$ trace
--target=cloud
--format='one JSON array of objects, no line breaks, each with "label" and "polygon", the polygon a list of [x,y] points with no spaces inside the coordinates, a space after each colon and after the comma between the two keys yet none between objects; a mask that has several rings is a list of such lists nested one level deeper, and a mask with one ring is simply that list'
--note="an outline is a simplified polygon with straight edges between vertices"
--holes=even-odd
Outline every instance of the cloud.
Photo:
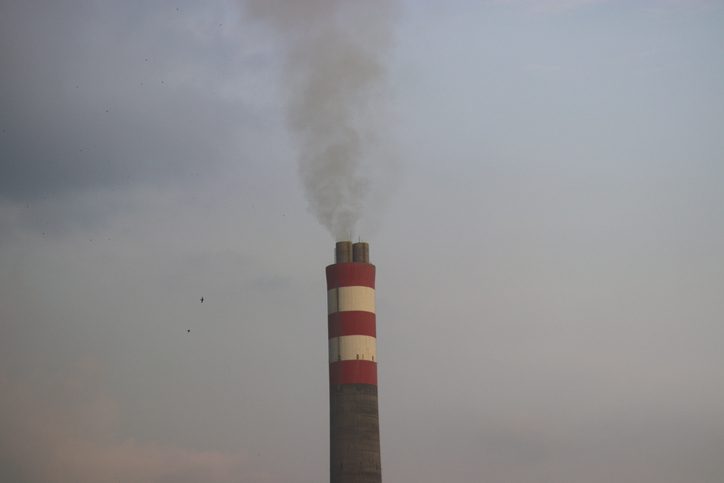
[{"label": "cloud", "polygon": [[105,395],[97,387],[100,374],[94,364],[87,360],[78,364],[50,384],[30,385],[0,374],[0,409],[4,424],[0,437],[0,477],[1,481],[95,483],[129,481],[141,483],[164,482],[211,482],[222,483],[236,481],[242,476],[247,481],[266,481],[243,467],[248,461],[245,453],[192,449],[156,441],[140,441],[116,437],[118,419],[121,409],[116,402]]},{"label": "cloud", "polygon": [[[493,0],[493,3],[512,6],[522,7],[530,11],[538,13],[545,12],[564,12],[582,8],[590,7],[602,4],[610,4],[628,7],[628,2],[616,2],[613,0]],[[646,10],[658,12],[667,12],[672,10],[689,9],[698,9],[718,6],[716,0],[657,0],[648,2],[639,2],[633,7],[639,7]]]},{"label": "cloud", "polygon": [[536,12],[547,11],[562,11],[585,7],[596,4],[603,3],[610,0],[496,0],[495,3],[514,6],[521,6]]},{"label": "cloud", "polygon": [[0,81],[0,200],[30,201],[96,189],[107,189],[139,183],[176,182],[198,172],[208,172],[244,157],[239,146],[249,128],[262,118],[253,106],[261,93],[245,64],[259,61],[218,27],[217,18],[222,20],[228,11],[178,12],[170,7],[145,8],[142,17],[134,16],[134,10],[105,2],[79,2],[78,8],[69,8],[57,2],[36,2],[9,2],[0,18],[0,55],[3,59],[3,75]]}]

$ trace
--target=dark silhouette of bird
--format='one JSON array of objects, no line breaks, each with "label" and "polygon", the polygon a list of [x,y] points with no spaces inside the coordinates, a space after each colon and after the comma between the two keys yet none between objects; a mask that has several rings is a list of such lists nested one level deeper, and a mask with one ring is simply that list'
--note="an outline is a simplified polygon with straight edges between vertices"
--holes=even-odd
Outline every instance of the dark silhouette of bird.
[{"label": "dark silhouette of bird", "polygon": [[204,298],[203,295],[200,299],[200,302],[203,303],[204,302]]}]

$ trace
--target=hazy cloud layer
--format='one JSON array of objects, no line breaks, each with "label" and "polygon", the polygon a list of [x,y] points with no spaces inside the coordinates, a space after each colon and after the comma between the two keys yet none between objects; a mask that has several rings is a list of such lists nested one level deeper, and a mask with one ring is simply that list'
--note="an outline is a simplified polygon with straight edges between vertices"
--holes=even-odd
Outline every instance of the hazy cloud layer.
[{"label": "hazy cloud layer", "polygon": [[216,169],[230,160],[245,161],[237,145],[262,117],[254,112],[254,96],[243,89],[251,86],[238,79],[238,70],[255,61],[241,46],[232,52],[225,44],[223,30],[213,17],[223,20],[223,12],[205,11],[167,7],[147,8],[142,16],[133,11],[142,4],[138,3],[122,7],[111,2],[6,2],[0,24],[3,64],[0,156],[3,160],[0,197],[24,202],[85,190],[176,180]]},{"label": "hazy cloud layer", "polygon": [[103,375],[96,372],[91,361],[85,360],[82,365],[77,365],[67,374],[47,385],[29,385],[16,382],[6,376],[0,376],[0,386],[3,396],[0,406],[5,423],[0,442],[0,462],[3,468],[3,478],[9,481],[108,482],[124,481],[149,482],[190,482],[195,481],[226,482],[239,481],[239,477],[263,479],[242,469],[248,464],[248,456],[214,451],[197,451],[177,447],[172,444],[155,442],[138,442],[131,438],[122,439],[116,436],[118,429],[118,403],[98,392],[98,381],[93,380]]}]

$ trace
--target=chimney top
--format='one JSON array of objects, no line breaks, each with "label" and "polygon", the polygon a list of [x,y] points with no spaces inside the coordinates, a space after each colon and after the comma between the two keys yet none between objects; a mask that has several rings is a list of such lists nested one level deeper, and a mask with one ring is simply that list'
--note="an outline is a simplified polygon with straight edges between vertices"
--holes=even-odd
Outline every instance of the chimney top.
[{"label": "chimney top", "polygon": [[366,242],[358,242],[353,244],[351,241],[337,241],[335,247],[335,263],[347,263],[351,262],[360,263],[369,263],[369,244]]}]

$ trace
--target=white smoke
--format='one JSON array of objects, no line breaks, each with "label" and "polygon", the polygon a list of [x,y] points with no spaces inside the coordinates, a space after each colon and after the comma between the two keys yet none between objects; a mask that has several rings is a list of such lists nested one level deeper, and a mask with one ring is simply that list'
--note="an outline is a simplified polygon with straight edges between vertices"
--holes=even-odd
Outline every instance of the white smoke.
[{"label": "white smoke", "polygon": [[352,238],[370,193],[370,173],[374,171],[371,146],[381,136],[378,114],[384,88],[384,58],[390,47],[397,6],[396,0],[246,0],[247,11],[255,18],[266,21],[281,39],[286,55],[283,82],[285,90],[288,122],[298,141],[299,170],[311,211],[337,240]]}]

